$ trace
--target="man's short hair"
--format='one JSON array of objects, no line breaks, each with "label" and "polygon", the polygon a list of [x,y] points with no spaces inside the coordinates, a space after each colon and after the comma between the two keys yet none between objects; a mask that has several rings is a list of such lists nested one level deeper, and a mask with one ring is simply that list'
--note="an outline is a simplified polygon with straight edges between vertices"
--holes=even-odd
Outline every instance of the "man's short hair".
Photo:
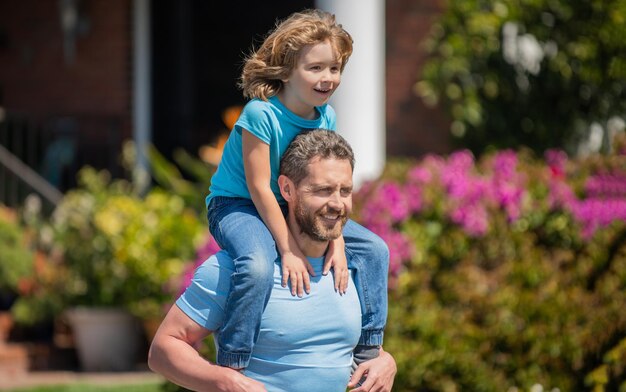
[{"label": "man's short hair", "polygon": [[308,175],[308,165],[313,158],[318,157],[322,159],[328,159],[332,158],[340,160],[349,160],[353,172],[355,163],[353,151],[346,140],[336,132],[323,129],[315,129],[304,131],[296,136],[286,150],[281,160],[280,169],[280,174],[284,175],[297,185]]}]

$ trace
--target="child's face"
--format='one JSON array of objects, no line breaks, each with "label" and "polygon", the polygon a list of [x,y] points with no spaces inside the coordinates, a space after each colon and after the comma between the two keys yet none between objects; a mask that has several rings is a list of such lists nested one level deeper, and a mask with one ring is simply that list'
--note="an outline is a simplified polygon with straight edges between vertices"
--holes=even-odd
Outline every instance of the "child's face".
[{"label": "child's face", "polygon": [[284,80],[284,87],[280,95],[281,99],[286,106],[295,113],[303,117],[308,118],[315,115],[314,107],[327,103],[329,99],[341,82],[341,63],[337,58],[335,50],[328,40],[321,43],[305,46],[301,51],[296,65],[289,75],[288,79]]}]

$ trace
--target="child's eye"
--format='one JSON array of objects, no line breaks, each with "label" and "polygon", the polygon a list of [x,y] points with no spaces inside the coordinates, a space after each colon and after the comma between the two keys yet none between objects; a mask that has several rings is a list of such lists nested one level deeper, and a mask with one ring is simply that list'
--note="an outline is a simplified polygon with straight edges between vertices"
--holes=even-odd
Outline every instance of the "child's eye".
[{"label": "child's eye", "polygon": [[321,66],[314,66],[310,67],[311,70],[315,70],[317,71],[321,69]]}]

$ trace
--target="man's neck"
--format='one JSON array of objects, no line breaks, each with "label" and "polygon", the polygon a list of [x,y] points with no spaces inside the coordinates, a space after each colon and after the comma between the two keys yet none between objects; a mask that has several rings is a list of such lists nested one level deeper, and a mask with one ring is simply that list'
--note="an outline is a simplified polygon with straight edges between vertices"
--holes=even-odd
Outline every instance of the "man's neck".
[{"label": "man's neck", "polygon": [[315,258],[323,257],[328,249],[329,241],[316,241],[306,234],[302,232],[299,225],[295,221],[295,219],[288,219],[287,221],[289,229],[294,237],[296,242],[298,246],[305,256]]}]

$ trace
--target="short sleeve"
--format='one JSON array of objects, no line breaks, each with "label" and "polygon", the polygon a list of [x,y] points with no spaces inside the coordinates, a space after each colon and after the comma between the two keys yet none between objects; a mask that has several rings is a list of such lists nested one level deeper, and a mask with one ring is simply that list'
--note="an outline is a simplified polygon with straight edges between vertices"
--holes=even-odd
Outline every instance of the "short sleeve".
[{"label": "short sleeve", "polygon": [[272,125],[276,122],[272,120],[273,114],[267,102],[256,99],[249,102],[244,108],[234,127],[235,131],[241,134],[242,130],[246,130],[265,143],[270,144],[272,137]]},{"label": "short sleeve", "polygon": [[202,265],[197,268],[191,283],[181,296],[176,300],[176,305],[188,316],[198,324],[211,331],[217,331],[222,326],[223,320],[225,303],[230,290],[230,282],[233,271],[233,265],[232,260],[226,252],[221,251],[207,259]]},{"label": "short sleeve", "polygon": [[336,131],[337,126],[336,121],[336,114],[333,107],[329,105],[327,105],[326,112],[328,127],[329,131],[330,130]]}]

